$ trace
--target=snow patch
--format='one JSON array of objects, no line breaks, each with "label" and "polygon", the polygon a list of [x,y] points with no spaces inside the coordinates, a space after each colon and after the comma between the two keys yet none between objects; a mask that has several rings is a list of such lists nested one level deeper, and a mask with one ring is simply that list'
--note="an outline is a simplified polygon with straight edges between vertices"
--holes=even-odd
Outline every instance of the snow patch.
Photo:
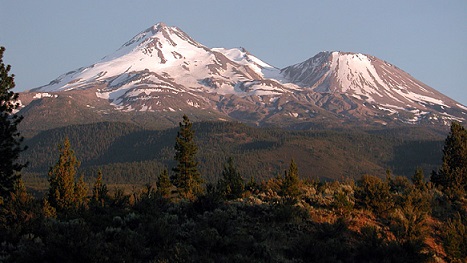
[{"label": "snow patch", "polygon": [[59,96],[56,94],[52,94],[44,92],[45,93],[37,93],[32,97],[35,99],[45,98],[48,97],[52,98],[56,98]]},{"label": "snow patch", "polygon": [[466,108],[465,106],[460,104],[457,104],[455,105],[465,110],[467,110],[467,106]]},{"label": "snow patch", "polygon": [[191,106],[196,108],[200,108],[200,107],[199,103],[195,102],[194,102],[191,100],[187,100],[187,104]]},{"label": "snow patch", "polygon": [[447,107],[450,108],[441,100],[415,93],[411,91],[407,91],[403,92],[402,90],[398,89],[394,89],[393,91],[406,98],[414,102],[426,102],[435,104]]}]

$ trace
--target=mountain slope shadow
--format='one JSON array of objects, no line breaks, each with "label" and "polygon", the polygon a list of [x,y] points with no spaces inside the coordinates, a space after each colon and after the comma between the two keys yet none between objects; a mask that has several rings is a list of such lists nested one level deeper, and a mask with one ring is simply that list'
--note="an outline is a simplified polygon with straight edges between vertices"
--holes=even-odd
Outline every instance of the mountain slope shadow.
[{"label": "mountain slope shadow", "polygon": [[403,143],[394,147],[394,158],[388,162],[389,167],[391,167],[393,173],[399,175],[412,176],[415,172],[417,168],[423,168],[426,179],[428,179],[432,170],[436,170],[441,164],[442,157],[443,141],[439,140],[440,141],[411,141]]},{"label": "mountain slope shadow", "polygon": [[88,163],[90,165],[98,165],[116,163],[147,161],[157,159],[167,159],[167,154],[163,153],[169,149],[173,148],[177,130],[174,128],[162,131],[150,130],[146,130],[136,131],[117,138],[110,146],[104,154]]}]

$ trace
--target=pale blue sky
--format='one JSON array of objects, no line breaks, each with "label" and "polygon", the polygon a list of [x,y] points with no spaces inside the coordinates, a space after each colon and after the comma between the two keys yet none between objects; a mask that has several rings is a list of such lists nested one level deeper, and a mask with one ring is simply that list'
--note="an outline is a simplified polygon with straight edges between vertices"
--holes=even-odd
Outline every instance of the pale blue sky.
[{"label": "pale blue sky", "polygon": [[279,68],[304,61],[321,51],[346,51],[370,54],[392,63],[423,82],[467,106],[467,0],[440,1],[419,0],[366,1],[358,0],[350,1],[236,0],[161,1],[85,0],[78,1],[58,0],[53,1],[43,0],[0,0],[0,45],[7,47],[4,62],[12,65],[12,71],[16,76],[17,91],[34,88],[46,84],[60,75],[80,67],[89,65],[117,49],[136,34],[158,22],[179,27],[197,41],[209,47],[243,47],[262,60]]}]

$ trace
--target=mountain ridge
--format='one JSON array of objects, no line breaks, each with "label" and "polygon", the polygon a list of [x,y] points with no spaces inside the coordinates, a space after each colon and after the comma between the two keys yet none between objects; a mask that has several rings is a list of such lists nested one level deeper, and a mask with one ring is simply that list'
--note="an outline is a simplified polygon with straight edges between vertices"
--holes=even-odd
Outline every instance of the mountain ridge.
[{"label": "mountain ridge", "polygon": [[88,108],[105,108],[105,114],[120,112],[142,112],[151,114],[191,112],[206,112],[220,119],[232,119],[256,125],[270,125],[305,128],[314,123],[326,122],[343,124],[364,122],[369,125],[388,125],[411,124],[446,125],[454,120],[463,122],[467,111],[466,107],[417,80],[397,67],[374,56],[347,52],[321,52],[303,62],[280,69],[261,60],[243,48],[209,48],[197,42],[177,27],[170,27],[163,23],[159,23],[141,32],[122,45],[118,50],[93,64],[64,74],[46,85],[30,90],[23,101],[24,109],[32,107],[30,103],[39,93],[39,101],[51,96],[62,96],[69,92],[83,92],[88,89]]}]

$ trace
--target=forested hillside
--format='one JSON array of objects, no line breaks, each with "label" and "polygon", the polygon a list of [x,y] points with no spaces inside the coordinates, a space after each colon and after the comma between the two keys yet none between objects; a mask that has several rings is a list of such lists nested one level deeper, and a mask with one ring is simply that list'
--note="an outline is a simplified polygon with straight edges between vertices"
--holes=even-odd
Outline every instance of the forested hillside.
[{"label": "forested hillside", "polygon": [[[415,127],[363,131],[355,129],[294,131],[271,128],[258,128],[231,122],[202,122],[194,124],[196,142],[199,146],[198,158],[202,175],[209,181],[216,181],[226,160],[230,156],[239,163],[238,169],[245,175],[259,180],[274,177],[285,169],[291,158],[295,159],[302,172],[303,178],[328,179],[357,178],[365,173],[383,177],[387,169],[398,175],[411,176],[417,167],[423,168],[427,173],[439,166],[443,136],[441,132]],[[173,166],[174,146],[177,128],[162,130],[147,130],[128,123],[106,122],[82,125],[76,125],[44,131],[24,142],[30,148],[20,157],[31,162],[25,171],[26,178],[44,179],[48,170],[55,160],[58,144],[68,137],[81,163],[80,171],[84,173],[86,178],[93,179],[99,168],[105,173],[108,181],[114,183],[139,183],[154,182],[161,169]]]}]

